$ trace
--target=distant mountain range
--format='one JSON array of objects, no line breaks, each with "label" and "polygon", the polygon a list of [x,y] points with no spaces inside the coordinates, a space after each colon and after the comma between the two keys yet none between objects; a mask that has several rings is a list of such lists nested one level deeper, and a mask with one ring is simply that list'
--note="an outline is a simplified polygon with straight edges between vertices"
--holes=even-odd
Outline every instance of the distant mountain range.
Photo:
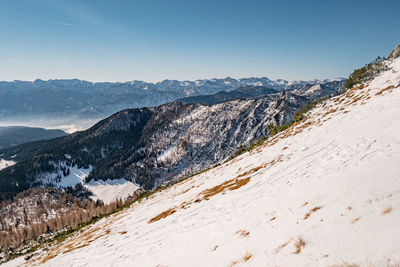
[{"label": "distant mountain range", "polygon": [[37,128],[16,126],[11,126],[7,127],[0,127],[0,148],[7,148],[29,142],[41,140],[50,139],[67,135],[68,134],[61,130],[49,130],[41,128]]},{"label": "distant mountain range", "polygon": [[[94,83],[75,79],[69,80],[36,80],[32,82],[22,81],[0,82],[0,123],[20,121],[26,121],[49,118],[57,120],[60,124],[64,123],[65,118],[74,118],[74,121],[88,119],[101,119],[123,109],[130,108],[156,106],[183,98],[204,95],[212,95],[222,91],[229,92],[242,87],[253,86],[269,88],[278,91],[295,89],[302,86],[324,84],[334,81],[340,81],[344,79],[301,81],[271,80],[265,77],[259,78],[252,78],[234,79],[229,77],[222,79],[210,79],[191,81],[166,80],[156,83],[151,83],[140,81],[134,81],[122,83],[114,83],[104,82]],[[232,96],[225,99],[231,100]]]},{"label": "distant mountain range", "polygon": [[[227,101],[238,99],[258,99],[263,97],[267,95],[274,94],[279,92],[279,90],[263,86],[256,86],[246,85],[230,91],[222,91],[212,95],[193,96],[175,100],[183,104],[196,103],[205,104],[207,105],[221,103]],[[328,96],[337,93],[344,84],[344,80],[334,80],[330,81],[327,81],[323,83],[311,84],[297,84],[289,86],[281,90],[287,90],[292,92],[300,96],[304,96],[311,99],[315,99],[324,96]]]}]

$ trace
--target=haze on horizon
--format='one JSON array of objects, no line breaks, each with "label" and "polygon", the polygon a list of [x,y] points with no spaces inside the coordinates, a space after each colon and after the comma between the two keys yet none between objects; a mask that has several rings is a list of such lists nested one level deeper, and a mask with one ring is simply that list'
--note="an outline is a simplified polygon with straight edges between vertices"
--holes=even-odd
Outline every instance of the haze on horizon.
[{"label": "haze on horizon", "polygon": [[375,1],[333,1],[325,0],[303,1],[212,1],[208,0],[202,1],[122,1],[90,0],[86,1],[66,0],[55,1],[47,0],[3,0],[0,9],[0,32],[2,36],[0,75],[0,80],[10,81],[14,80],[57,79],[75,78],[94,82],[143,80],[150,82],[157,82],[166,79],[189,80],[230,77],[235,78],[266,76],[271,79],[304,80],[346,77],[355,68],[379,56],[387,56],[381,51],[389,52],[398,43],[400,19],[397,13],[400,6],[399,1],[387,0],[385,5],[377,5]]}]

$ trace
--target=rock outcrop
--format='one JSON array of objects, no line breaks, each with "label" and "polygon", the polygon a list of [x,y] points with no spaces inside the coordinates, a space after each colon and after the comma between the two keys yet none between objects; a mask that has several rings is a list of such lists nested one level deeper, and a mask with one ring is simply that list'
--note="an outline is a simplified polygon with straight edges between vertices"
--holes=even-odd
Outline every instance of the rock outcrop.
[{"label": "rock outcrop", "polygon": [[390,54],[389,57],[390,59],[394,59],[400,56],[400,43],[399,43]]}]

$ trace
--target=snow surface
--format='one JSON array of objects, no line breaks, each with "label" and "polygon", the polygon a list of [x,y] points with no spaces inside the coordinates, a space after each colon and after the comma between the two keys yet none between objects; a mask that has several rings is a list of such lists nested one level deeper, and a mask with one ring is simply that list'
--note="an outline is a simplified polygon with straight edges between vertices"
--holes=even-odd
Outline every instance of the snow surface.
[{"label": "snow surface", "polygon": [[[118,199],[126,200],[127,196],[132,196],[140,187],[134,183],[131,182],[124,179],[109,179],[105,181],[101,180],[96,181],[92,180],[85,184],[85,180],[93,169],[93,165],[86,168],[78,168],[76,164],[74,167],[67,166],[65,161],[53,165],[57,168],[57,172],[51,173],[44,173],[39,175],[38,179],[45,184],[51,183],[56,188],[65,188],[70,186],[73,187],[77,184],[80,183],[86,188],[90,190],[94,195],[90,197],[94,200],[101,199],[106,205]],[[70,174],[64,177],[61,168],[69,168]],[[61,176],[60,180],[57,179],[57,175]],[[70,155],[64,155],[68,158]]]},{"label": "snow surface", "polygon": [[[92,171],[93,167],[89,165],[89,168],[80,168],[76,165],[72,166],[67,166],[65,161],[58,164],[53,163],[54,167],[58,167],[57,172],[49,173],[44,173],[38,176],[37,180],[39,180],[45,184],[51,183],[57,188],[65,188],[70,186],[72,187],[79,183],[83,183],[85,179],[89,174]],[[63,177],[63,172],[61,171],[60,167],[68,168],[70,171],[69,175]],[[60,175],[61,177],[60,181],[57,181],[57,176]]]},{"label": "snow surface", "polygon": [[56,184],[56,187],[63,187],[74,186],[79,183],[83,183],[84,180],[89,174],[93,168],[92,166],[88,166],[90,167],[86,169],[84,168],[79,168],[76,166],[68,168],[70,169],[70,174],[62,178],[61,181]]},{"label": "snow surface", "polygon": [[172,156],[173,153],[176,149],[176,145],[172,145],[160,154],[157,158],[158,161],[164,161]]},{"label": "snow surface", "polygon": [[96,181],[92,180],[88,183],[83,185],[87,188],[94,194],[91,198],[96,201],[98,199],[102,200],[106,204],[108,204],[118,199],[119,198],[125,201],[128,196],[132,196],[134,192],[140,188],[139,186],[131,182],[124,179],[117,179],[113,180],[105,180],[107,181],[100,180]]},{"label": "snow surface", "polygon": [[[246,153],[225,164],[177,184],[92,225],[59,245],[42,252],[25,263],[32,265],[40,262],[47,266],[226,266],[237,265],[260,266],[323,266],[355,264],[362,266],[389,266],[400,263],[400,121],[398,117],[400,110],[400,60],[395,60],[390,69],[361,89],[349,91],[345,94],[329,100],[312,111],[305,120],[268,141],[266,145],[250,153]],[[205,199],[203,192],[216,186],[222,186],[235,177],[242,179],[250,178],[249,182],[241,187],[228,188]],[[168,210],[176,210],[171,214],[151,223],[150,219]],[[24,263],[23,259],[19,258],[4,265],[13,266]]]},{"label": "snow surface", "polygon": [[8,160],[0,159],[0,170],[1,170],[7,167],[14,165],[16,162]]}]

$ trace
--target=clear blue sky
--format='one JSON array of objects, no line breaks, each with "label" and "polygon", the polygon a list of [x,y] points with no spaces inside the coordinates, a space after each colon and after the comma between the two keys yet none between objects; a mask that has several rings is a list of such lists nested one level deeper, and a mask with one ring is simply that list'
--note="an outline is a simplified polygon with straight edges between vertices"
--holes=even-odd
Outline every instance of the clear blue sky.
[{"label": "clear blue sky", "polygon": [[92,81],[127,81],[132,80],[159,81],[165,79],[194,80],[199,78],[266,76],[272,79],[282,78],[291,80],[304,79],[345,77],[353,70],[380,55],[385,57],[400,40],[400,1],[336,0],[294,1],[182,0],[146,0],[140,1],[104,0],[0,0],[0,80],[23,80],[67,78],[77,78]]}]

